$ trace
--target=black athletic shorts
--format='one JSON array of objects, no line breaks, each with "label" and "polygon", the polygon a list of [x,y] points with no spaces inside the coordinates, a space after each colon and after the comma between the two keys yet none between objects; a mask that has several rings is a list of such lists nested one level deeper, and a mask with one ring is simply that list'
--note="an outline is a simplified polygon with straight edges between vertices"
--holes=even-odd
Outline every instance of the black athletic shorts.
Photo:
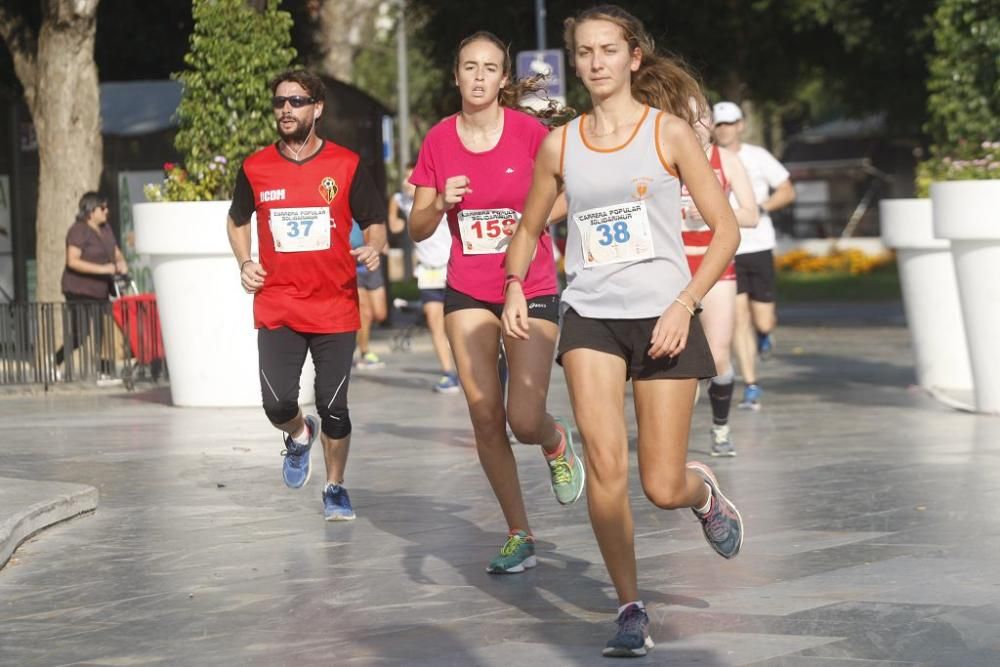
[{"label": "black athletic shorts", "polygon": [[433,289],[420,289],[420,299],[422,304],[433,303],[444,303],[446,297],[444,288],[437,288]]},{"label": "black athletic shorts", "polygon": [[740,254],[735,256],[735,263],[738,294],[748,293],[750,300],[765,303],[773,303],[775,299],[775,284],[776,280],[773,254],[771,250]]},{"label": "black athletic shorts", "polygon": [[[453,312],[466,309],[484,309],[490,311],[500,320],[505,305],[483,302],[447,286],[445,290],[445,304],[444,309],[446,315]],[[547,295],[532,298],[528,300],[528,316],[549,321],[558,324],[559,320],[559,305],[560,301],[558,295]]]},{"label": "black athletic shorts", "polygon": [[626,361],[626,379],[644,380],[661,379],[710,378],[717,374],[713,357],[698,317],[692,318],[685,350],[675,357],[651,358],[648,354],[652,332],[659,318],[629,319],[605,319],[585,318],[570,307],[563,318],[556,361],[562,365],[562,355],[574,349],[591,349],[619,356]]},{"label": "black athletic shorts", "polygon": [[297,405],[298,401],[300,377],[307,351],[311,352],[315,370],[315,394],[317,410],[321,417],[328,413],[338,414],[347,410],[348,404],[347,397],[353,354],[356,343],[356,332],[325,334],[299,333],[287,327],[269,329],[261,327],[258,331],[258,346],[262,397],[265,408],[292,401]]}]

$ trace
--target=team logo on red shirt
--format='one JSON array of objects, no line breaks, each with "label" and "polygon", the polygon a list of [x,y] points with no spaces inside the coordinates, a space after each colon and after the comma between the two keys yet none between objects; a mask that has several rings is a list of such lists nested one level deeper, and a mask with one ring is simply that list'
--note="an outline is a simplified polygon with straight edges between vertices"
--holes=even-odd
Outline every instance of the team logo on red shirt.
[{"label": "team logo on red shirt", "polygon": [[330,176],[323,178],[319,186],[319,191],[324,200],[329,204],[333,201],[339,190],[336,181]]}]

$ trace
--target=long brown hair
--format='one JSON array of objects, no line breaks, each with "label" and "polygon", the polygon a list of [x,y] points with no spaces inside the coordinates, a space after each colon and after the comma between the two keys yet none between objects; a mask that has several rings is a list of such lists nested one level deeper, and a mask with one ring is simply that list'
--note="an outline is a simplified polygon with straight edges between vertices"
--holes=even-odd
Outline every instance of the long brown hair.
[{"label": "long brown hair", "polygon": [[[477,41],[485,41],[495,46],[503,53],[502,76],[507,79],[507,84],[500,88],[498,99],[500,106],[516,109],[530,114],[542,119],[548,119],[575,114],[572,109],[562,106],[555,100],[548,98],[546,87],[544,83],[544,76],[540,75],[519,79],[513,78],[509,46],[493,33],[484,30],[480,30],[463,39],[459,44],[455,52],[453,70],[456,78],[459,70],[461,51],[467,46]],[[534,96],[547,101],[547,105],[539,110],[524,104],[524,100],[530,96]]]},{"label": "long brown hair", "polygon": [[[637,101],[669,112],[687,121],[693,127],[708,106],[701,84],[697,76],[680,58],[657,51],[654,40],[648,33],[639,19],[617,5],[606,4],[583,10],[575,16],[565,20],[564,40],[571,62],[575,62],[575,30],[583,21],[602,20],[615,24],[621,28],[630,53],[639,48],[641,55],[641,63],[638,70],[631,75],[631,94]],[[692,99],[696,105],[692,109]]]}]

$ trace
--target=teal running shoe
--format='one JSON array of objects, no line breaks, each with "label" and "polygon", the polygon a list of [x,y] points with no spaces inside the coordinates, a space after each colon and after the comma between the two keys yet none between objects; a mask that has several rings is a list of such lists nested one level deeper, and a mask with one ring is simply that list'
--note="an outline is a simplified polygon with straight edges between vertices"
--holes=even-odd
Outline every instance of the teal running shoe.
[{"label": "teal running shoe", "polygon": [[568,505],[577,501],[582,494],[585,486],[585,467],[582,460],[577,456],[574,446],[570,427],[565,421],[559,418],[555,418],[555,426],[565,442],[565,449],[563,453],[552,459],[546,458],[550,471],[550,481],[552,490],[560,504]]},{"label": "teal running shoe", "polygon": [[489,563],[487,573],[497,574],[520,573],[526,569],[535,567],[537,562],[533,540],[523,531],[518,531],[508,536],[498,555]]}]

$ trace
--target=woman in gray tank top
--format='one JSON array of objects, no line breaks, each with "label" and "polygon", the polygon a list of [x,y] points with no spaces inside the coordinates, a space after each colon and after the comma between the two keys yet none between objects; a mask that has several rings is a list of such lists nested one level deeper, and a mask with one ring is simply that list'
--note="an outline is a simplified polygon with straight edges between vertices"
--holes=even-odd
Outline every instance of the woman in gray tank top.
[{"label": "woman in gray tank top", "polygon": [[[686,461],[696,382],[715,373],[714,363],[698,319],[699,301],[723,274],[739,243],[738,224],[692,128],[701,110],[689,108],[690,97],[706,105],[699,83],[677,62],[657,54],[640,21],[619,7],[607,5],[586,10],[566,22],[566,42],[577,72],[590,93],[594,109],[547,137],[538,154],[534,179],[523,216],[506,256],[507,286],[503,325],[508,336],[526,338],[527,307],[521,287],[537,240],[559,191],[564,189],[569,207],[566,265],[568,285],[563,295],[563,320],[557,360],[563,365],[578,426],[586,446],[588,508],[593,528],[619,599],[618,630],[603,650],[604,656],[643,656],[652,645],[645,608],[638,595],[632,519],[628,498],[628,440],[624,409],[626,382],[632,378],[638,433],[639,471],[645,495],[662,509],[691,508],[701,522],[705,538],[716,552],[727,559],[738,555],[742,541],[742,520],[734,505],[723,495],[711,470],[703,464]],[[714,236],[697,271],[691,277],[681,240],[680,175]]]}]

